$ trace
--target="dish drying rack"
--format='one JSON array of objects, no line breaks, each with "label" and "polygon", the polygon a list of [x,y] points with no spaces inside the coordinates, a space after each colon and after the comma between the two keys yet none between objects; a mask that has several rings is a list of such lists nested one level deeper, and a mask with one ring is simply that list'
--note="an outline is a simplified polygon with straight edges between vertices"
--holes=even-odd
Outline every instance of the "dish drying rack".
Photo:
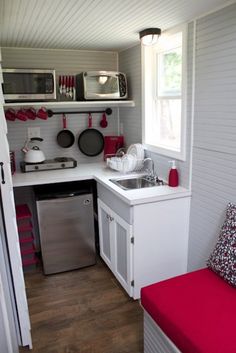
[{"label": "dish drying rack", "polygon": [[139,159],[133,155],[126,153],[125,153],[123,148],[122,148],[117,151],[117,152],[115,156],[106,159],[106,163],[109,168],[115,170],[119,172],[126,173],[134,171],[140,171],[143,169],[144,165],[144,157],[143,159]]}]

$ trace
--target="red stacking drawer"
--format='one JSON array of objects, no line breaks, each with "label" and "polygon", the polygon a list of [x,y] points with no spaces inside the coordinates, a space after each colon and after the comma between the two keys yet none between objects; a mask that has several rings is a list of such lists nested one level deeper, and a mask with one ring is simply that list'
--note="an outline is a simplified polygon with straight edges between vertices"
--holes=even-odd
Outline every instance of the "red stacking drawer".
[{"label": "red stacking drawer", "polygon": [[16,214],[19,237],[20,247],[21,252],[22,262],[24,269],[29,266],[30,266],[34,265],[38,263],[38,260],[35,254],[36,250],[34,245],[34,241],[33,226],[31,221],[32,219],[32,214],[27,204],[23,204],[21,205],[17,205],[16,208]]},{"label": "red stacking drawer", "polygon": [[27,219],[32,217],[32,215],[30,211],[28,206],[25,204],[23,205],[16,205],[16,216],[17,220]]}]

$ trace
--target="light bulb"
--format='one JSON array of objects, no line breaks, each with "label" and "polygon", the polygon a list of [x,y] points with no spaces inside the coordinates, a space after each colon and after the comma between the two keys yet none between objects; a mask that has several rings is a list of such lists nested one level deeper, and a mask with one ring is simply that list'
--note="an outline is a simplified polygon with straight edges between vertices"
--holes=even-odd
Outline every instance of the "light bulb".
[{"label": "light bulb", "polygon": [[159,35],[158,37],[158,35],[154,35],[150,34],[151,35],[147,35],[143,37],[142,36],[141,42],[142,40],[142,44],[149,46],[147,45],[153,45],[157,43]]},{"label": "light bulb", "polygon": [[103,85],[107,82],[108,78],[107,76],[99,76],[99,82],[102,86]]}]

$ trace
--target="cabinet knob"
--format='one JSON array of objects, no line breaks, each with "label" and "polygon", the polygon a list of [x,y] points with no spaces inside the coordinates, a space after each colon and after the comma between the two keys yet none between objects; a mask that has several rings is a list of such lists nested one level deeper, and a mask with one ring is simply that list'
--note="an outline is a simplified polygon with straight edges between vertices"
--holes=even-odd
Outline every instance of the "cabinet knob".
[{"label": "cabinet knob", "polygon": [[107,214],[106,217],[110,222],[114,220],[114,218]]}]

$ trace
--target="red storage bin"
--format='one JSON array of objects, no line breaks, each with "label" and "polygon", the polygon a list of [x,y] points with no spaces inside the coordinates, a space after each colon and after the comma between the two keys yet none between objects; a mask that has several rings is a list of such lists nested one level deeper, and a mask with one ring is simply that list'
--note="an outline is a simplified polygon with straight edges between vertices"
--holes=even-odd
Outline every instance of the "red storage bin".
[{"label": "red storage bin", "polygon": [[124,145],[124,136],[104,136],[104,161],[105,159],[110,157],[115,156],[116,153],[118,149],[123,147]]}]

